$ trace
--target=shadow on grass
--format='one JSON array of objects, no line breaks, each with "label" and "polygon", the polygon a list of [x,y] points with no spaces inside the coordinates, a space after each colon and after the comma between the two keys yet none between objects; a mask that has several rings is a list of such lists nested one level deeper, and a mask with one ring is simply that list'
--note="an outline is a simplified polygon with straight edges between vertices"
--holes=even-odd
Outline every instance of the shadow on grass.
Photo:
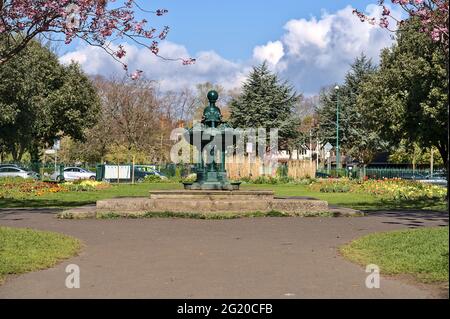
[{"label": "shadow on grass", "polygon": [[15,208],[49,208],[56,207],[60,208],[81,206],[91,204],[93,204],[97,201],[93,200],[86,200],[70,201],[58,199],[0,199],[0,209]]},{"label": "shadow on grass", "polygon": [[448,207],[446,201],[433,199],[409,200],[395,200],[382,199],[372,202],[361,202],[337,204],[337,205],[346,206],[357,209],[367,211],[381,211],[379,210],[400,211],[410,210],[417,211],[432,211],[437,212],[448,213]]}]

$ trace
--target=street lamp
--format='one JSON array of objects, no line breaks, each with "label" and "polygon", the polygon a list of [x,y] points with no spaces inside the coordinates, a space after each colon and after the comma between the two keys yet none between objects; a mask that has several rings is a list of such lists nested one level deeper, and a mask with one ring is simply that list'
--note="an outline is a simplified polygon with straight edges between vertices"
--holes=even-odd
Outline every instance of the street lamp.
[{"label": "street lamp", "polygon": [[339,102],[340,104],[339,97],[339,91],[340,87],[338,86],[335,87],[337,99],[336,112],[336,173],[338,176],[338,171],[340,164],[340,158],[339,139]]}]

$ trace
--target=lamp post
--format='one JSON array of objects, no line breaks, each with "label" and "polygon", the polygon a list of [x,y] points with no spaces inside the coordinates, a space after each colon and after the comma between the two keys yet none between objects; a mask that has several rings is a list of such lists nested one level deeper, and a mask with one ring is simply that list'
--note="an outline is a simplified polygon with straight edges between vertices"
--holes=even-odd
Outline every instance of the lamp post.
[{"label": "lamp post", "polygon": [[339,86],[337,86],[335,87],[337,99],[336,112],[336,174],[338,177],[338,171],[340,164],[340,158],[339,139],[339,106],[340,108],[339,102],[340,104],[339,97]]}]

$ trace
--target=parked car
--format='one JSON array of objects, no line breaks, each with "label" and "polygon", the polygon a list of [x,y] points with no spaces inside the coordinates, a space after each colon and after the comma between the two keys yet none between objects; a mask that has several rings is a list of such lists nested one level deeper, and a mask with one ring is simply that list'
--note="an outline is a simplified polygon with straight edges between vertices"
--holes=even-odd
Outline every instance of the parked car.
[{"label": "parked car", "polygon": [[0,168],[3,167],[20,167],[16,164],[0,164]]},{"label": "parked car", "polygon": [[[88,179],[95,180],[96,178],[96,173],[93,172],[79,167],[68,167],[64,168],[64,180],[68,181],[72,181],[80,179]],[[55,172],[51,175],[51,179],[59,181],[60,179],[59,172]]]},{"label": "parked car", "polygon": [[3,166],[1,167],[0,168],[0,177],[15,177],[28,178],[39,179],[39,174],[33,171],[28,170],[21,168],[17,166]]},{"label": "parked car", "polygon": [[433,184],[435,185],[439,185],[446,186],[447,184],[447,175],[444,173],[437,173],[430,175],[425,176],[425,178],[419,180],[420,182]]},{"label": "parked car", "polygon": [[316,178],[328,178],[332,176],[330,175],[329,174],[317,171],[316,174]]},{"label": "parked car", "polygon": [[419,173],[402,173],[400,177],[401,179],[412,180],[420,180],[425,178],[425,176]]},{"label": "parked car", "polygon": [[158,171],[153,167],[155,166],[143,165],[135,165],[134,168],[134,175],[135,181],[140,182],[144,181],[145,177],[151,175],[157,176],[161,179],[167,179],[167,177],[162,173]]}]

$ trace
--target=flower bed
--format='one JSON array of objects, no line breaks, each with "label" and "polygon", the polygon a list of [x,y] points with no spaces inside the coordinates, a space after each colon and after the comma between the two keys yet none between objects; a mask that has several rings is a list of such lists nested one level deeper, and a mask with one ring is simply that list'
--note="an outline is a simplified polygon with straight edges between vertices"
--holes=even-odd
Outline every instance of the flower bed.
[{"label": "flower bed", "polygon": [[344,178],[340,179],[327,179],[317,180],[309,186],[313,190],[326,193],[337,192],[368,193],[378,197],[395,200],[409,200],[432,199],[444,199],[447,193],[446,189],[442,187],[410,180],[394,179],[366,180],[367,181],[352,180]]},{"label": "flower bed", "polygon": [[438,186],[414,181],[398,179],[385,179],[381,180],[370,180],[366,181],[360,185],[359,190],[360,191],[372,194],[376,196],[381,196],[396,200],[408,200],[431,199],[444,199],[447,193],[445,188]]},{"label": "flower bed", "polygon": [[40,196],[44,194],[51,193],[55,193],[60,192],[65,190],[62,186],[56,183],[37,181],[32,179],[12,178],[5,179],[0,179],[0,198],[8,198],[23,199],[32,196]]},{"label": "flower bed", "polygon": [[73,182],[66,182],[61,186],[64,188],[68,191],[93,191],[98,190],[105,189],[110,187],[110,184],[102,182],[95,181],[89,180],[77,180]]},{"label": "flower bed", "polygon": [[44,182],[31,179],[13,178],[6,178],[4,179],[0,179],[0,198],[4,198],[25,199],[31,197],[44,195],[54,193],[62,192],[93,191],[103,189],[110,187],[110,184],[88,180],[81,180],[73,182],[68,182],[61,184],[53,182]]}]

